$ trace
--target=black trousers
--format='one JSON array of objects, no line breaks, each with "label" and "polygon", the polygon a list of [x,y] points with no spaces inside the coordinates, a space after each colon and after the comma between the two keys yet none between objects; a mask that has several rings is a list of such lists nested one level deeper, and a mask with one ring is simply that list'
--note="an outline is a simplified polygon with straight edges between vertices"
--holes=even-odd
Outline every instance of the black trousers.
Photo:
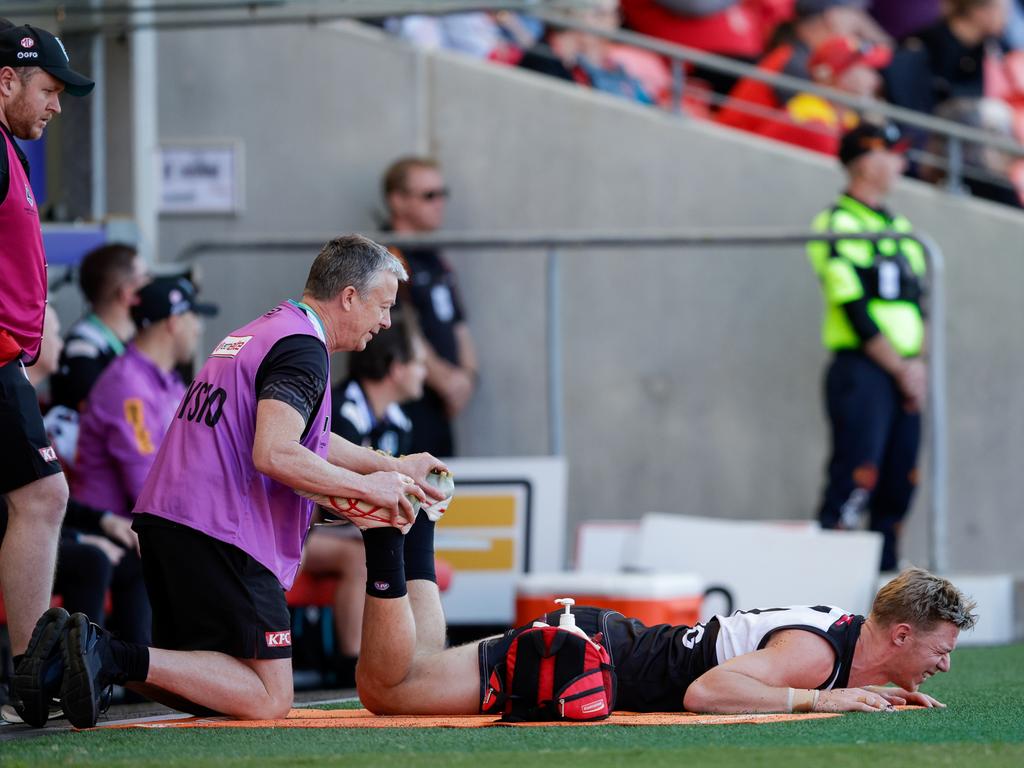
[{"label": "black trousers", "polygon": [[[137,554],[131,550],[126,552],[116,567],[98,547],[65,539],[60,545],[54,591],[62,596],[63,605],[70,613],[83,612],[100,626],[104,626],[123,640],[147,645],[151,643],[152,614],[142,575],[141,563]],[[105,598],[107,590],[111,592],[112,612],[108,617],[105,612]]]},{"label": "black trousers", "polygon": [[854,528],[865,511],[869,512],[869,528],[883,534],[882,570],[895,570],[898,560],[898,541],[901,525],[909,508],[916,485],[916,467],[921,431],[921,414],[907,412],[895,381],[869,358],[859,352],[839,351],[827,371],[825,385],[826,404],[832,431],[832,452],[827,471],[827,482],[819,514],[820,523],[826,528]]}]

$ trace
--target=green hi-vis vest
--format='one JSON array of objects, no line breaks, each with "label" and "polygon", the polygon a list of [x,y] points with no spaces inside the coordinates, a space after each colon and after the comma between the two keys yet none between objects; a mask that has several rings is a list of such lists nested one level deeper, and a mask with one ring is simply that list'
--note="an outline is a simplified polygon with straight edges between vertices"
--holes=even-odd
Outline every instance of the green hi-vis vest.
[{"label": "green hi-vis vest", "polygon": [[[839,240],[833,243],[816,241],[807,244],[808,257],[822,284],[825,308],[822,335],[824,346],[830,350],[857,349],[862,344],[841,305],[866,298],[868,314],[900,356],[908,357],[920,354],[924,337],[924,321],[920,306],[926,263],[924,249],[917,241],[885,239],[876,243],[865,240]],[[911,232],[911,224],[902,216],[888,217],[848,195],[842,195],[834,207],[819,214],[812,223],[815,232],[864,233],[889,231]]]}]

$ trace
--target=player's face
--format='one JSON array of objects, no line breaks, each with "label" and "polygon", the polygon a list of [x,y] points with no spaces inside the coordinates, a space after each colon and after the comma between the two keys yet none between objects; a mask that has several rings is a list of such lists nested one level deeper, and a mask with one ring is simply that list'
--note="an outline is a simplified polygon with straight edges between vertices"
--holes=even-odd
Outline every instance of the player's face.
[{"label": "player's face", "polygon": [[396,275],[388,271],[379,273],[377,278],[371,282],[369,288],[363,293],[358,295],[354,303],[356,314],[354,320],[356,324],[355,330],[359,337],[352,351],[362,351],[376,333],[391,326],[390,310],[394,306],[397,292],[398,280]]},{"label": "player's face", "polygon": [[894,673],[892,682],[908,690],[913,691],[929,678],[937,673],[950,671],[950,655],[955,648],[959,633],[957,627],[949,622],[942,622],[929,631],[913,630],[901,648],[898,667]]},{"label": "player's face", "polygon": [[20,139],[33,140],[40,138],[49,120],[61,112],[59,96],[65,87],[61,82],[45,71],[39,70],[23,83],[16,73],[11,80],[12,98],[7,104],[5,114],[8,126],[13,134]]}]

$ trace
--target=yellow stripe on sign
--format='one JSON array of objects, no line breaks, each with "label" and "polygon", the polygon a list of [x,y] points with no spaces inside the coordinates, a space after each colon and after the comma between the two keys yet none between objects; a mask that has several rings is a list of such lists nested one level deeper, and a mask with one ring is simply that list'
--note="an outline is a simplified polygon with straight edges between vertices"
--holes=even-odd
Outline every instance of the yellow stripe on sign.
[{"label": "yellow stripe on sign", "polygon": [[516,520],[517,498],[512,495],[469,495],[465,496],[455,496],[438,526],[443,528],[458,527],[514,527]]},{"label": "yellow stripe on sign", "polygon": [[515,543],[513,539],[490,539],[486,548],[469,550],[459,549],[440,549],[436,550],[436,556],[450,564],[457,571],[469,570],[474,571],[502,571],[513,570],[515,565]]}]

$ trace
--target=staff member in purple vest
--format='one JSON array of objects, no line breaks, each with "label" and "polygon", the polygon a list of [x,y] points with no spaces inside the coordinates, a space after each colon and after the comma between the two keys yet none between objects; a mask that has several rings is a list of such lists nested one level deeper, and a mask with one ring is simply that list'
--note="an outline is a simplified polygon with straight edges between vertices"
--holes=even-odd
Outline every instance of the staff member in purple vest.
[{"label": "staff member in purple vest", "polygon": [[[312,265],[301,302],[287,301],[220,341],[184,396],[135,507],[145,580],[153,610],[154,649],[117,640],[78,614],[64,620],[61,705],[75,727],[95,725],[102,688],[115,682],[188,712],[220,712],[237,718],[260,719],[285,717],[293,699],[289,617],[283,591],[293,583],[314,505],[292,489],[361,499],[391,511],[391,523],[363,532],[368,552],[381,545],[399,549],[389,535],[413,522],[414,510],[407,497],[439,499],[444,495],[424,483],[427,474],[445,466],[427,453],[396,459],[353,444],[331,433],[329,352],[362,350],[375,333],[388,327],[399,281],[407,278],[403,264],[379,244],[352,234],[328,242]],[[40,618],[39,633],[62,622],[57,608]]]},{"label": "staff member in purple vest", "polygon": [[0,554],[0,586],[3,590],[15,668],[12,684],[14,704],[25,721],[39,726],[45,722],[49,702],[40,686],[38,656],[53,652],[57,633],[31,638],[32,623],[49,604],[60,528],[68,496],[67,484],[44,428],[36,394],[25,375],[24,366],[33,364],[39,352],[47,294],[46,265],[38,212],[30,183],[27,160],[13,139],[34,140],[40,138],[48,122],[60,112],[59,96],[63,92],[82,97],[90,92],[94,83],[69,68],[67,54],[59,39],[44,30],[0,20],[0,250],[0,436],[0,495],[6,500],[10,517]]},{"label": "staff member in purple vest", "polygon": [[123,354],[115,358],[98,377],[85,403],[81,417],[76,471],[71,480],[72,498],[82,503],[129,517],[155,459],[157,450],[175,416],[186,390],[176,368],[194,359],[202,326],[200,316],[213,316],[217,306],[199,303],[195,286],[185,277],[163,276],[140,288],[131,315],[138,332]]}]

